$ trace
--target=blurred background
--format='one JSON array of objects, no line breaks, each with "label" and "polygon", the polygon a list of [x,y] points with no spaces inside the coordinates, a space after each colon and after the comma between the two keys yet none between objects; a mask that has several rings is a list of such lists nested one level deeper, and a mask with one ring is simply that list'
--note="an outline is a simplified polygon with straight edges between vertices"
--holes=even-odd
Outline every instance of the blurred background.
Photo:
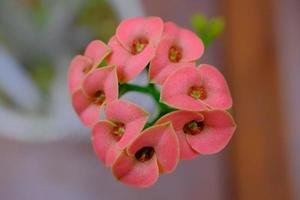
[{"label": "blurred background", "polygon": [[[0,0],[0,200],[74,199],[83,199],[87,200],[98,199],[105,200],[166,199],[179,200],[183,199],[224,200],[300,200],[300,128],[299,124],[300,114],[300,55],[300,0],[171,0],[167,1],[151,0]],[[144,190],[129,188],[117,182],[110,173],[97,159],[93,152],[89,138],[89,131],[80,124],[71,107],[66,86],[66,76],[71,57],[82,52],[89,41],[97,38],[106,41],[112,36],[119,21],[127,17],[155,15],[177,23],[182,26],[191,28],[207,40],[199,28],[202,19],[198,14],[203,14],[209,19],[219,16],[223,18],[225,25],[224,33],[208,46],[201,62],[215,65],[222,71],[229,83],[234,100],[234,114],[238,127],[233,139],[223,152],[212,156],[201,156],[193,161],[181,162],[175,172],[170,175],[163,175],[154,187]],[[140,97],[145,99],[143,106],[150,111],[154,108],[146,97]],[[218,19],[216,35],[221,32],[223,20]]]}]

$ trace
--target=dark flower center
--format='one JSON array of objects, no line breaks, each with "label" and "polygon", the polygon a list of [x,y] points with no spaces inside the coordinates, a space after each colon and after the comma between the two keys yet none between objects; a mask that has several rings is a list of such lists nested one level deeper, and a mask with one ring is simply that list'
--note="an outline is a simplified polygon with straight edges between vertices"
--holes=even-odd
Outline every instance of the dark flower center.
[{"label": "dark flower center", "polygon": [[201,132],[204,128],[205,125],[203,121],[198,121],[194,120],[189,122],[184,125],[183,130],[185,134],[195,135],[201,133]]},{"label": "dark flower center", "polygon": [[182,49],[178,47],[174,46],[171,46],[168,53],[170,54],[168,56],[170,61],[176,63],[180,61],[182,57]]},{"label": "dark flower center", "polygon": [[148,44],[149,43],[147,39],[145,38],[139,38],[135,40],[134,40],[131,47],[131,53],[134,55],[138,54],[143,51]]},{"label": "dark flower center", "polygon": [[93,94],[93,99],[95,104],[99,104],[99,105],[103,104],[103,103],[105,100],[105,93],[103,91],[99,90],[97,91]]},{"label": "dark flower center", "polygon": [[138,161],[143,162],[150,160],[153,156],[155,152],[154,148],[152,147],[144,147],[142,148],[135,153],[135,157]]},{"label": "dark flower center", "polygon": [[115,125],[112,131],[113,136],[118,140],[116,141],[119,141],[125,132],[125,127],[124,123],[118,122],[113,123],[115,124]]},{"label": "dark flower center", "polygon": [[82,72],[86,74],[91,71],[91,70],[93,66],[91,65],[87,65],[89,66],[84,67],[82,71]]},{"label": "dark flower center", "polygon": [[204,87],[202,86],[198,87],[191,87],[188,94],[190,96],[197,100],[203,100],[207,98],[207,93]]}]

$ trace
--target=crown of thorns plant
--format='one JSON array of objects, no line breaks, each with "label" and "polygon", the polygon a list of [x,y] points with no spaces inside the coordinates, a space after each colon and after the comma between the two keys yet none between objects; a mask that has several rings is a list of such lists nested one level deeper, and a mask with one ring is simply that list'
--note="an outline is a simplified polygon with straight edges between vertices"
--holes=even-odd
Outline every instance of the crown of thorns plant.
[{"label": "crown of thorns plant", "polygon": [[[232,100],[228,86],[224,77],[215,67],[207,64],[196,66],[195,61],[201,57],[204,51],[204,45],[200,38],[194,33],[171,22],[164,23],[159,17],[139,17],[125,20],[120,23],[107,45],[99,40],[92,41],[87,47],[83,55],[77,55],[71,62],[69,71],[68,84],[73,106],[82,123],[93,131],[91,138],[94,150],[98,157],[107,167],[111,167],[113,175],[122,182],[128,185],[138,187],[149,187],[156,182],[160,174],[172,172],[176,167],[179,160],[190,160],[200,155],[217,153],[225,147],[234,133],[236,126],[232,116],[226,110],[232,106]],[[135,91],[151,95],[159,108],[159,113],[154,120],[148,121],[150,115],[140,107],[130,102],[120,99],[127,91]],[[127,83],[146,69],[148,74],[148,85],[144,86]],[[105,120],[100,119],[100,112],[105,112]],[[161,86],[159,90],[156,85]]]}]

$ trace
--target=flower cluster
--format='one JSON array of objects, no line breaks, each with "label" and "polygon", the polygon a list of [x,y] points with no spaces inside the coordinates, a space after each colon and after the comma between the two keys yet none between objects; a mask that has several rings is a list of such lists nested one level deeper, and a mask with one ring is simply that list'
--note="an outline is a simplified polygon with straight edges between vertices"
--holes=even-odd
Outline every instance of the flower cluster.
[{"label": "flower cluster", "polygon": [[[226,110],[232,106],[232,101],[226,81],[220,72],[212,66],[205,64],[196,66],[195,61],[201,57],[204,51],[204,46],[200,38],[194,33],[171,22],[164,23],[159,17],[151,17],[145,18],[139,17],[126,20],[120,23],[115,34],[107,44],[97,40],[90,43],[86,49],[84,55],[78,55],[71,61],[68,78],[68,84],[73,106],[83,124],[92,129],[92,143],[97,156],[107,167],[111,167],[113,173],[117,179],[126,184],[137,187],[147,187],[153,185],[161,174],[173,171],[176,167],[179,160],[189,160],[201,155],[216,153],[223,149],[229,141],[235,130],[235,122],[231,116]],[[152,95],[162,110],[154,122],[148,123],[149,114],[140,107],[119,98],[131,88]],[[146,68],[148,72],[149,84],[144,87],[127,83],[136,77]],[[105,115],[105,121],[100,118],[102,111]],[[160,91],[154,84],[160,85]]]}]

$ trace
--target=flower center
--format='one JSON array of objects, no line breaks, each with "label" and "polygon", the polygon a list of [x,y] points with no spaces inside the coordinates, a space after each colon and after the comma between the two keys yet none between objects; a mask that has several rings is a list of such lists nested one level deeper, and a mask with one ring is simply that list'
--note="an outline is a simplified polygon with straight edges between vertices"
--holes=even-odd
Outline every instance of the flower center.
[{"label": "flower center", "polygon": [[103,91],[100,90],[96,91],[93,95],[94,103],[97,104],[101,105],[105,100],[105,93]]},{"label": "flower center", "polygon": [[203,100],[207,98],[207,93],[204,87],[202,86],[200,87],[191,87],[189,92],[189,96],[190,96],[197,100]]},{"label": "flower center", "polygon": [[191,121],[185,124],[183,128],[184,133],[187,134],[194,135],[198,134],[203,130],[205,125],[203,121],[198,121],[195,120]]},{"label": "flower center", "polygon": [[119,141],[125,132],[125,125],[123,123],[119,122],[115,122],[115,126],[112,131],[113,136],[118,140],[116,141]]},{"label": "flower center", "polygon": [[144,147],[142,148],[136,152],[135,157],[138,161],[143,162],[150,160],[153,156],[155,152],[154,148],[152,147]]},{"label": "flower center", "polygon": [[131,47],[131,53],[134,55],[138,54],[143,51],[148,44],[148,40],[144,38],[141,38],[134,40]]},{"label": "flower center", "polygon": [[93,66],[91,65],[87,65],[89,66],[84,67],[82,71],[82,72],[86,74],[91,71],[91,70]]},{"label": "flower center", "polygon": [[174,46],[172,46],[171,48],[170,46],[169,53],[169,60],[172,62],[176,63],[180,61],[182,57],[182,49],[178,47]]}]

